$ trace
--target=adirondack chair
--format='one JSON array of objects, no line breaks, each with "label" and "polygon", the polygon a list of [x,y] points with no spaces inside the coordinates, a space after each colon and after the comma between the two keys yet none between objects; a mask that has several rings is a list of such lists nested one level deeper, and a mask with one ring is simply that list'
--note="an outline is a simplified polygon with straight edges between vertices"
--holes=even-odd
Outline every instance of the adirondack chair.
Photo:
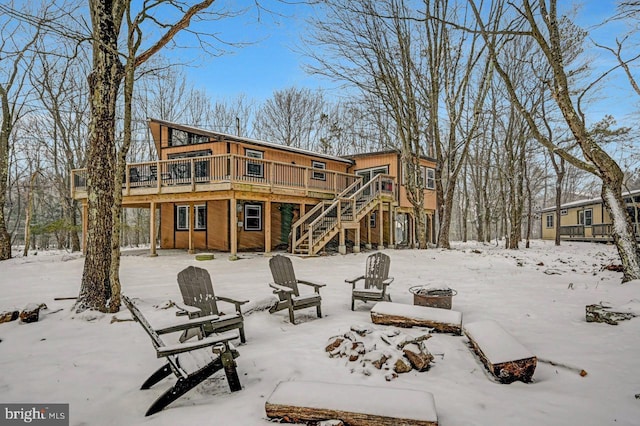
[{"label": "adirondack chair", "polygon": [[136,305],[126,296],[122,294],[122,299],[136,321],[140,324],[151,339],[157,353],[158,358],[165,357],[167,362],[144,382],[140,389],[148,389],[173,373],[177,377],[177,381],[171,388],[166,391],[150,406],[145,415],[149,416],[160,411],[219,370],[224,369],[231,392],[240,391],[241,387],[234,360],[239,354],[229,341],[239,338],[238,331],[230,331],[191,342],[167,345],[160,336],[164,334],[178,332],[197,327],[203,327],[215,319],[215,316],[207,316],[194,319],[190,319],[158,329],[153,328]]},{"label": "adirondack chair", "polygon": [[[354,310],[355,300],[368,301],[392,301],[386,287],[392,282],[394,278],[388,276],[390,267],[390,260],[389,256],[381,252],[377,252],[367,257],[365,274],[344,281],[352,285],[352,291],[351,310]],[[357,287],[356,283],[361,280],[365,281],[363,287]]]},{"label": "adirondack chair", "polygon": [[[277,312],[284,309],[288,309],[290,322],[295,325],[294,311],[310,307],[316,307],[318,318],[322,317],[321,308],[321,298],[318,290],[326,285],[325,284],[304,280],[297,279],[290,258],[281,255],[277,255],[270,258],[269,265],[274,282],[268,284],[274,289],[273,293],[279,296],[279,302],[269,309],[270,313]],[[314,293],[301,294],[298,288],[298,284],[303,284],[314,288]]]},{"label": "adirondack chair", "polygon": [[[179,340],[183,342],[197,335],[200,339],[213,333],[217,333],[235,329],[239,330],[241,342],[246,343],[241,306],[249,301],[240,301],[226,297],[216,296],[213,289],[211,278],[207,270],[192,266],[190,266],[178,273],[177,280],[185,306],[178,306],[179,312],[192,318],[215,315],[217,319],[208,323],[203,327],[185,331]],[[235,305],[235,312],[222,315],[217,305],[217,300]]]}]

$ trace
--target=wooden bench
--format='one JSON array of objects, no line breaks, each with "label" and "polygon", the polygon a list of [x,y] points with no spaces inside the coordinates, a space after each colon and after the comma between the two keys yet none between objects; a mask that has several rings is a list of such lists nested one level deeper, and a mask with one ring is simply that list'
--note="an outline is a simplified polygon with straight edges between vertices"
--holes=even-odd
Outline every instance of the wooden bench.
[{"label": "wooden bench", "polygon": [[419,426],[436,426],[438,422],[434,399],[432,393],[416,390],[366,386],[303,381],[280,382],[265,403],[265,410],[268,417],[291,423],[315,422],[325,420],[340,420],[350,426],[412,425]]},{"label": "wooden bench", "polygon": [[419,326],[432,328],[436,331],[456,334],[460,335],[462,331],[462,313],[458,311],[388,302],[378,302],[371,310],[371,318],[373,323],[377,324],[407,327]]},{"label": "wooden bench", "polygon": [[157,329],[153,328],[136,305],[126,296],[122,294],[122,299],[136,321],[140,324],[151,339],[156,350],[158,358],[165,357],[167,362],[144,382],[140,389],[148,389],[168,376],[173,372],[178,379],[175,385],[162,394],[150,407],[144,415],[148,416],[158,412],[219,370],[224,369],[231,391],[235,392],[241,389],[234,359],[239,356],[238,352],[232,347],[229,341],[240,338],[237,330],[212,335],[200,340],[166,345],[159,335],[176,332],[180,332],[197,327],[203,327],[216,319],[217,315],[187,320]]},{"label": "wooden bench", "polygon": [[508,384],[519,380],[527,383],[531,382],[537,363],[537,358],[526,348],[498,324],[494,321],[488,320],[465,324],[464,331],[469,340],[473,349],[490,373],[502,383]]}]

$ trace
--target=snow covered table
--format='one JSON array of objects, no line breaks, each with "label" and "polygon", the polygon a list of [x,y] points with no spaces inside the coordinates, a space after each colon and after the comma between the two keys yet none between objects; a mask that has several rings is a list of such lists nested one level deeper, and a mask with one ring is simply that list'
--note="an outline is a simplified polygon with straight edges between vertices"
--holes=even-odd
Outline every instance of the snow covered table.
[{"label": "snow covered table", "polygon": [[526,348],[492,319],[465,324],[464,330],[474,350],[489,371],[502,383],[510,383],[519,380],[527,383],[531,381],[538,359]]},{"label": "snow covered table", "polygon": [[353,426],[364,425],[368,426],[395,425],[438,426],[437,417],[433,395],[428,392],[416,390],[304,381],[289,381],[279,383],[264,405],[268,418],[277,418],[287,422],[298,423],[336,419]]},{"label": "snow covered table", "polygon": [[419,306],[415,306],[390,302],[378,302],[371,310],[371,318],[373,323],[378,324],[405,327],[419,326],[432,328],[437,331],[457,334],[461,334],[462,324],[462,313],[458,311]]}]

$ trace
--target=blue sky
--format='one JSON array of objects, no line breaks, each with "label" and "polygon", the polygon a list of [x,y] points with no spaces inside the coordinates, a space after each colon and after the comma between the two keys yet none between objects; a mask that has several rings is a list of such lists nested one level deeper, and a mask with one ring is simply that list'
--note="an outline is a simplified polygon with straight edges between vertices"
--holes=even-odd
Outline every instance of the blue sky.
[{"label": "blue sky", "polygon": [[[307,28],[305,20],[313,11],[313,7],[303,4],[286,4],[274,1],[264,2],[269,7],[273,7],[278,14],[261,13],[259,17],[254,13],[215,22],[215,30],[231,42],[254,42],[242,48],[232,48],[230,53],[216,57],[210,57],[196,50],[167,52],[166,54],[195,55],[194,60],[197,65],[185,68],[189,80],[195,87],[206,90],[213,99],[233,99],[242,93],[259,103],[271,96],[274,91],[293,86],[311,88],[335,88],[336,84],[323,77],[307,75],[302,67],[306,59],[295,50]],[[588,112],[594,121],[608,113],[613,114],[621,122],[630,119],[627,115],[636,108],[637,102],[628,84],[619,74],[606,80],[606,89],[598,91],[599,102],[589,107]],[[616,0],[593,0],[580,3],[560,0],[560,7],[570,8],[575,5],[579,8],[578,21],[582,27],[593,29],[593,38],[604,44],[613,45],[616,36],[624,30],[622,24],[610,24],[602,28],[592,28],[615,11]],[[592,65],[599,70],[604,70],[614,64],[613,58],[601,50],[594,49]],[[329,91],[329,95],[338,93]]]}]

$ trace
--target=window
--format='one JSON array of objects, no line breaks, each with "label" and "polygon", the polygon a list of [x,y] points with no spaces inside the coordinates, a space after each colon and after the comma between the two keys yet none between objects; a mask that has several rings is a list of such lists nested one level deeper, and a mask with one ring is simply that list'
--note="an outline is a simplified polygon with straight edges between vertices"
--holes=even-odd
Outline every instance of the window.
[{"label": "window", "polygon": [[372,212],[370,215],[369,224],[371,228],[375,228],[376,226],[376,212]]},{"label": "window", "polygon": [[[312,179],[319,180],[326,180],[326,173],[322,172],[318,172],[314,170],[312,173]],[[320,169],[325,170],[326,168],[326,163],[317,161],[312,161],[312,167],[315,169]]]},{"label": "window", "polygon": [[564,216],[568,214],[568,213],[567,209],[561,209],[560,212],[561,215]]},{"label": "window", "polygon": [[435,189],[435,170],[431,168],[423,167],[422,166],[423,178],[423,182],[425,182],[425,188],[430,189]]},{"label": "window", "polygon": [[182,146],[188,144],[189,134],[182,130],[174,129],[170,129],[169,142],[169,146]]},{"label": "window", "polygon": [[[187,179],[191,178],[191,168],[190,161],[186,161],[182,162],[176,162],[169,165],[169,171],[172,178],[181,179]],[[210,159],[194,160],[195,178],[205,178],[209,177]],[[193,151],[184,153],[170,154],[168,157],[169,160],[185,159],[211,156],[212,154],[211,150],[203,150],[199,151]]]},{"label": "window", "polygon": [[189,230],[189,206],[176,206],[176,230]]},{"label": "window", "polygon": [[586,209],[584,210],[578,211],[578,223],[581,225],[588,226],[592,226],[592,209]]},{"label": "window", "polygon": [[207,205],[196,205],[195,208],[195,230],[206,230],[207,226]]},{"label": "window", "polygon": [[262,216],[262,204],[245,204],[244,209],[244,229],[247,231],[262,231],[261,215]]},{"label": "window", "polygon": [[[247,161],[246,168],[246,175],[249,176],[263,178],[264,174],[263,163],[261,162],[257,162]],[[250,158],[263,159],[263,152],[249,149],[245,149],[245,156]]]},{"label": "window", "polygon": [[379,167],[368,169],[367,169],[356,171],[356,174],[363,177],[363,183],[365,183],[369,181],[379,174],[388,174],[388,166],[381,166],[383,167]]},{"label": "window", "polygon": [[553,228],[554,226],[554,215],[552,214],[548,214],[546,217],[546,228]]},{"label": "window", "polygon": [[194,134],[183,130],[170,128],[169,131],[169,146],[182,146],[187,145],[204,143],[209,142],[209,137],[201,135]]}]

